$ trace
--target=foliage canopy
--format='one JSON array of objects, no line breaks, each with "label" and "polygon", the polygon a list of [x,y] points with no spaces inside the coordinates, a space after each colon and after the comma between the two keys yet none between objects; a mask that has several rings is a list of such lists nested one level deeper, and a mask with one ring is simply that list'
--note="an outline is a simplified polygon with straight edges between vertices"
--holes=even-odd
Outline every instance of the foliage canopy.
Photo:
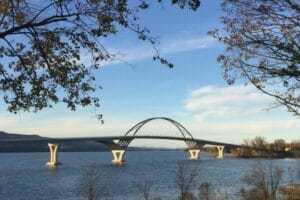
[{"label": "foliage canopy", "polygon": [[220,19],[223,26],[222,30],[215,30],[208,33],[225,44],[227,48],[227,53],[219,55],[217,60],[221,63],[224,70],[224,77],[230,85],[235,83],[237,79],[241,79],[251,83],[258,89],[276,99],[279,105],[284,105],[288,110],[296,115],[300,115],[300,5],[298,0],[266,0],[262,1],[242,0],[224,0],[221,6],[224,12],[224,16]]},{"label": "foliage canopy", "polygon": [[[19,0],[1,0],[0,5],[0,56],[1,60],[0,67],[0,89],[5,102],[8,106],[8,110],[15,113],[21,110],[26,111],[39,111],[58,102],[63,102],[73,111],[78,106],[92,105],[99,107],[99,98],[94,95],[99,86],[92,72],[99,68],[102,61],[109,61],[114,59],[114,55],[110,54],[102,44],[99,39],[112,35],[118,34],[118,29],[122,27],[137,34],[137,38],[155,46],[157,42],[148,29],[139,23],[138,13],[148,8],[151,1],[143,0],[132,2],[125,0],[47,0],[41,1]],[[200,5],[200,0],[170,0],[172,4],[177,5],[182,9],[187,8],[195,11]],[[170,67],[174,66],[159,56],[159,51],[153,58]],[[83,63],[82,53],[88,53],[91,57],[90,64]],[[162,3],[161,0],[151,3]]]}]

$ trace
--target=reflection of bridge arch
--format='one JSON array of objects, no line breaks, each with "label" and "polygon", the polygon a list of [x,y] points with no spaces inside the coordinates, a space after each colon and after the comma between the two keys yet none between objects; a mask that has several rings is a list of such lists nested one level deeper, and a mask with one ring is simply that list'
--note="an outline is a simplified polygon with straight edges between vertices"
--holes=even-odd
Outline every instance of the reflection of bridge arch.
[{"label": "reflection of bridge arch", "polygon": [[183,138],[188,138],[193,139],[193,137],[189,131],[181,124],[172,119],[164,117],[155,117],[153,118],[149,118],[138,123],[130,129],[125,133],[125,136],[136,136],[143,126],[152,121],[157,120],[164,120],[170,123],[176,127],[181,134]]}]

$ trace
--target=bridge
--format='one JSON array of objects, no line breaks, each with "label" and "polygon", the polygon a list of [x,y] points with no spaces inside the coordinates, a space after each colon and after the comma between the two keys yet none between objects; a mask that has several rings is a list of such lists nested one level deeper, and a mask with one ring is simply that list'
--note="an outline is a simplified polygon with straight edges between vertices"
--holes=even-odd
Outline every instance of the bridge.
[{"label": "bridge", "polygon": [[[200,149],[205,145],[215,145],[218,151],[216,158],[223,158],[223,154],[224,148],[232,148],[241,147],[238,145],[213,141],[198,139],[194,138],[191,134],[183,125],[172,119],[164,117],[152,117],[154,118],[149,118],[140,122],[127,131],[123,136],[94,137],[68,138],[50,138],[31,140],[11,140],[1,141],[0,143],[7,142],[47,142],[50,150],[50,159],[47,165],[51,166],[55,166],[59,164],[57,159],[58,149],[59,143],[70,141],[96,141],[103,144],[111,150],[113,157],[112,164],[122,164],[124,160],[124,157],[126,150],[132,141],[136,139],[154,139],[173,140],[182,141],[186,143],[189,154],[189,160],[199,160]],[[139,135],[139,133],[144,126],[148,123],[156,120],[162,120],[173,125],[177,129],[180,134],[179,136],[169,136],[163,135],[159,136],[155,135]]]}]

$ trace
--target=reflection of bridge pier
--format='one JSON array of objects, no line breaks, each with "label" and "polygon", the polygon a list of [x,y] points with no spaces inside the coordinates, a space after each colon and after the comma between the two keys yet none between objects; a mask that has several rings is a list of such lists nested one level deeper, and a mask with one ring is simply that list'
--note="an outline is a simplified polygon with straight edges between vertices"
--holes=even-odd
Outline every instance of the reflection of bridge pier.
[{"label": "reflection of bridge pier", "polygon": [[59,164],[57,161],[57,159],[58,155],[57,157],[58,147],[59,145],[58,144],[48,143],[48,144],[50,151],[50,161],[48,162],[47,163],[48,166],[53,167],[54,167]]}]

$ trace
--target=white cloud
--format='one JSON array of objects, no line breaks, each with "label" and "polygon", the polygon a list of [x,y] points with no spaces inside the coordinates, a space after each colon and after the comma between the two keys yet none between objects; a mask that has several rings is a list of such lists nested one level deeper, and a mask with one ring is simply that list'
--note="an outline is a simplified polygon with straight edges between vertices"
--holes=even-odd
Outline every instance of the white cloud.
[{"label": "white cloud", "polygon": [[243,116],[256,115],[260,113],[265,112],[266,108],[270,107],[273,101],[270,97],[263,94],[258,91],[254,87],[250,86],[237,85],[237,86],[224,87],[208,86],[202,87],[191,91],[190,96],[187,100],[185,106],[187,110],[195,112],[195,117],[197,121],[201,122],[206,119],[213,116],[220,117],[224,117],[229,118],[233,116]]},{"label": "white cloud", "polygon": [[215,141],[219,141],[231,143],[235,143],[239,144],[245,139],[251,139],[257,136],[261,136],[266,138],[270,142],[275,139],[282,138],[288,141],[299,139],[299,134],[300,126],[299,119],[295,118],[281,119],[268,119],[266,118],[261,120],[252,120],[240,121],[236,120],[232,121],[223,121],[199,123],[193,123],[185,124],[186,127],[189,127],[189,129],[195,138],[205,139]]},{"label": "white cloud", "polygon": [[255,88],[251,86],[236,85],[236,86],[221,87],[213,86],[209,86],[201,87],[191,91],[185,103],[185,109],[192,114],[195,119],[195,122],[189,122],[185,126],[190,129],[194,137],[199,138],[216,141],[220,141],[232,143],[241,143],[246,138],[252,138],[256,136],[261,136],[265,137],[270,141],[278,138],[282,138],[288,141],[292,140],[299,139],[299,133],[300,127],[299,118],[289,115],[285,110],[281,109],[266,111],[273,104],[274,99],[260,92]]},{"label": "white cloud", "polygon": [[4,117],[0,116],[0,131],[4,131],[9,133],[32,134],[37,134],[41,136],[48,137],[80,137],[97,136],[122,135],[126,132],[123,132],[128,129],[128,124],[123,121],[116,120],[104,123],[103,125],[96,119],[92,119],[87,116],[77,117],[65,116],[47,119],[47,118],[42,119],[38,116],[32,115],[20,118],[14,115],[8,115]]}]

